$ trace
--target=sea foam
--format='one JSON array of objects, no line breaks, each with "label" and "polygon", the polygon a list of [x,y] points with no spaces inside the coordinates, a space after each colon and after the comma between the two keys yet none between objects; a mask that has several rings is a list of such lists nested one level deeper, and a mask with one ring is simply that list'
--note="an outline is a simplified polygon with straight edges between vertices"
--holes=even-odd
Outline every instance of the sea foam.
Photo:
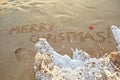
[{"label": "sea foam", "polygon": [[120,56],[118,55],[120,50],[119,45],[120,47],[119,41],[120,43],[120,36],[119,38],[120,33],[120,29],[115,26],[112,26],[112,31],[116,41],[118,45],[118,52],[112,52],[108,55],[100,58],[91,58],[89,54],[82,50],[76,49],[72,49],[73,54],[72,58],[67,55],[62,55],[56,52],[50,45],[46,40],[47,39],[40,38],[38,42],[35,44],[36,52],[34,66],[34,70],[36,74],[36,80],[120,80],[120,65],[119,67],[120,60]]}]

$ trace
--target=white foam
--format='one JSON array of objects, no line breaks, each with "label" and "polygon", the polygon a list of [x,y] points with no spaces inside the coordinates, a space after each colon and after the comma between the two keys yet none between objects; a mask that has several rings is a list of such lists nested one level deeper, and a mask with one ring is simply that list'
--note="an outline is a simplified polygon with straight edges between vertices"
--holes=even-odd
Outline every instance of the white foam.
[{"label": "white foam", "polygon": [[112,25],[112,27],[111,27],[113,35],[118,45],[118,50],[120,53],[120,29],[116,26]]},{"label": "white foam", "polygon": [[71,58],[67,55],[63,55],[63,56],[56,52],[49,44],[45,39],[41,38],[40,38],[38,42],[37,42],[35,46],[37,51],[35,59],[34,68],[34,69],[36,73],[36,79],[39,80],[120,80],[120,72],[115,70],[112,63],[109,58],[110,57],[103,57],[98,59],[96,58],[91,58],[89,54],[88,54],[84,51],[76,49],[74,51],[72,48],[73,54],[73,58]]}]

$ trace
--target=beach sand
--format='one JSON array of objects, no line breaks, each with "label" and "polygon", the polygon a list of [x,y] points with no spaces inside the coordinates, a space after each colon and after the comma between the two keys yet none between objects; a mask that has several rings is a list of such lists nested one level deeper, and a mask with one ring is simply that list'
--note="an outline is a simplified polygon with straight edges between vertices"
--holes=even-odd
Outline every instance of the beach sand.
[{"label": "beach sand", "polygon": [[95,0],[70,0],[72,1],[66,0],[14,0],[0,0],[0,80],[35,80],[33,68],[33,65],[35,53],[34,45],[38,40],[39,37],[45,37],[51,45],[55,50],[56,51],[62,54],[67,54],[71,56],[72,55],[71,48],[78,48],[84,50],[88,53],[93,57],[98,57],[102,56],[107,53],[108,54],[113,51],[117,51],[116,44],[116,43],[111,32],[111,28],[109,28],[113,25],[120,26],[120,13],[119,6],[120,0],[99,0],[101,1]]}]

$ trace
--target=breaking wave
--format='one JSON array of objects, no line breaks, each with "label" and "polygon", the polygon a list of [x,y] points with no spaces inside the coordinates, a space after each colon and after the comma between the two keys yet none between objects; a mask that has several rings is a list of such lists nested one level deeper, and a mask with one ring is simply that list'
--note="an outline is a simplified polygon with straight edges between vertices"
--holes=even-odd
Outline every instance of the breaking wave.
[{"label": "breaking wave", "polygon": [[[120,65],[119,67],[120,61],[119,48],[119,44],[118,45],[118,52],[112,52],[108,55],[100,58],[91,58],[89,54],[82,50],[75,49],[72,49],[73,53],[73,54],[72,58],[67,55],[61,55],[54,50],[45,39],[41,38],[40,38],[38,42],[35,45],[36,51],[34,66],[34,70],[36,74],[36,80],[120,80]],[[115,26],[112,26],[112,31],[114,36],[117,43],[120,41],[119,34],[120,36],[120,29]]]}]

